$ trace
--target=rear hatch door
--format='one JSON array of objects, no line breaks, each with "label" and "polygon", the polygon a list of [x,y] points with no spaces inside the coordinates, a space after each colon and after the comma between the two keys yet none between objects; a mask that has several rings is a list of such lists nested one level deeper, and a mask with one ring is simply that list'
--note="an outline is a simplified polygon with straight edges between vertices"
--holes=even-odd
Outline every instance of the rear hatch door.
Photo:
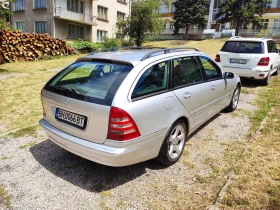
[{"label": "rear hatch door", "polygon": [[132,68],[132,66],[123,64],[101,61],[84,61],[74,63],[54,76],[45,86],[42,91],[42,100],[45,113],[45,119],[49,123],[63,132],[85,140],[97,143],[102,143],[106,140],[108,128],[108,122],[111,104],[115,94],[119,86]]},{"label": "rear hatch door", "polygon": [[252,70],[252,69],[256,68],[257,65],[259,61],[263,56],[264,48],[263,42],[243,41],[227,41],[224,45],[219,54],[220,54],[221,65],[225,67],[237,68],[242,69]]}]

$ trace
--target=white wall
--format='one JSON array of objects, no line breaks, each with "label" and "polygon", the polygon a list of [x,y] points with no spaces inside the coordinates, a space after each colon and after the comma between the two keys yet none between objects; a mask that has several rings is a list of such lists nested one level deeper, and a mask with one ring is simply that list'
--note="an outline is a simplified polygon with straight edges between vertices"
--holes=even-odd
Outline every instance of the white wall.
[{"label": "white wall", "polygon": [[128,0],[126,4],[121,3],[116,0],[101,0],[97,1],[93,1],[93,16],[99,17],[98,16],[98,5],[108,8],[108,21],[97,20],[97,26],[93,26],[92,35],[93,42],[97,40],[96,35],[97,37],[97,30],[100,30],[107,31],[107,36],[111,38],[111,37],[115,37],[116,29],[115,31],[115,26],[117,22],[117,13],[118,11],[126,14],[126,17],[128,17],[130,9],[130,5]]}]

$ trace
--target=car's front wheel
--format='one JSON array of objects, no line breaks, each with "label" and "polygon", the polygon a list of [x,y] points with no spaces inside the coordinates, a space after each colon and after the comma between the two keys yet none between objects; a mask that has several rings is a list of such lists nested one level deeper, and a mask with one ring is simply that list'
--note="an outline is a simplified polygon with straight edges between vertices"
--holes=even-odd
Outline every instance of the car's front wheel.
[{"label": "car's front wheel", "polygon": [[237,85],[234,91],[233,96],[231,100],[230,104],[226,109],[226,111],[232,112],[233,111],[236,109],[239,101],[240,91],[240,87],[241,86]]},{"label": "car's front wheel", "polygon": [[182,120],[178,120],[173,124],[162,145],[158,156],[156,159],[157,160],[162,163],[166,165],[171,165],[178,161],[181,156],[183,152],[186,140],[187,132],[186,125],[184,121]]}]

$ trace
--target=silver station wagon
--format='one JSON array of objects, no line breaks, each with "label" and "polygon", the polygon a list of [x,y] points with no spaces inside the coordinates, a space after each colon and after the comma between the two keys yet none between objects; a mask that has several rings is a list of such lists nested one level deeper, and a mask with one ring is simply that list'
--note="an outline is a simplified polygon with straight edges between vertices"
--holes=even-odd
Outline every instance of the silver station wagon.
[{"label": "silver station wagon", "polygon": [[220,66],[207,55],[193,48],[179,48],[153,49],[144,48],[138,49],[129,48],[125,50],[115,49],[109,52],[94,52],[85,57],[81,58],[58,73],[46,83],[42,90],[41,95],[43,107],[44,118],[40,120],[40,124],[46,131],[50,140],[61,147],[86,159],[109,166],[125,166],[155,158],[163,164],[170,165],[176,162],[182,155],[187,137],[208,120],[222,110],[232,111],[236,109],[238,103],[241,86],[240,79],[237,75],[229,72],[223,72]]}]

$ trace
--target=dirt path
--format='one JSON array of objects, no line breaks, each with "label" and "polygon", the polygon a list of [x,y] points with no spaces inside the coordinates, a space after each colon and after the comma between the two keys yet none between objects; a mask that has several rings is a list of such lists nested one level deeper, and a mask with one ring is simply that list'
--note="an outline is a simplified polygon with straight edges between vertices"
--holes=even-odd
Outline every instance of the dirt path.
[{"label": "dirt path", "polygon": [[6,189],[11,198],[11,208],[18,209],[177,209],[207,209],[214,203],[217,195],[224,184],[226,177],[217,178],[219,174],[225,167],[223,160],[226,151],[230,149],[231,144],[244,141],[250,125],[248,113],[256,108],[252,104],[256,97],[254,94],[241,94],[238,109],[232,113],[221,113],[217,115],[190,137],[186,145],[184,153],[180,161],[170,167],[165,167],[152,160],[122,168],[112,168],[88,161],[62,149],[47,139],[44,133],[40,131],[37,138],[29,137],[0,139],[0,185]]}]

